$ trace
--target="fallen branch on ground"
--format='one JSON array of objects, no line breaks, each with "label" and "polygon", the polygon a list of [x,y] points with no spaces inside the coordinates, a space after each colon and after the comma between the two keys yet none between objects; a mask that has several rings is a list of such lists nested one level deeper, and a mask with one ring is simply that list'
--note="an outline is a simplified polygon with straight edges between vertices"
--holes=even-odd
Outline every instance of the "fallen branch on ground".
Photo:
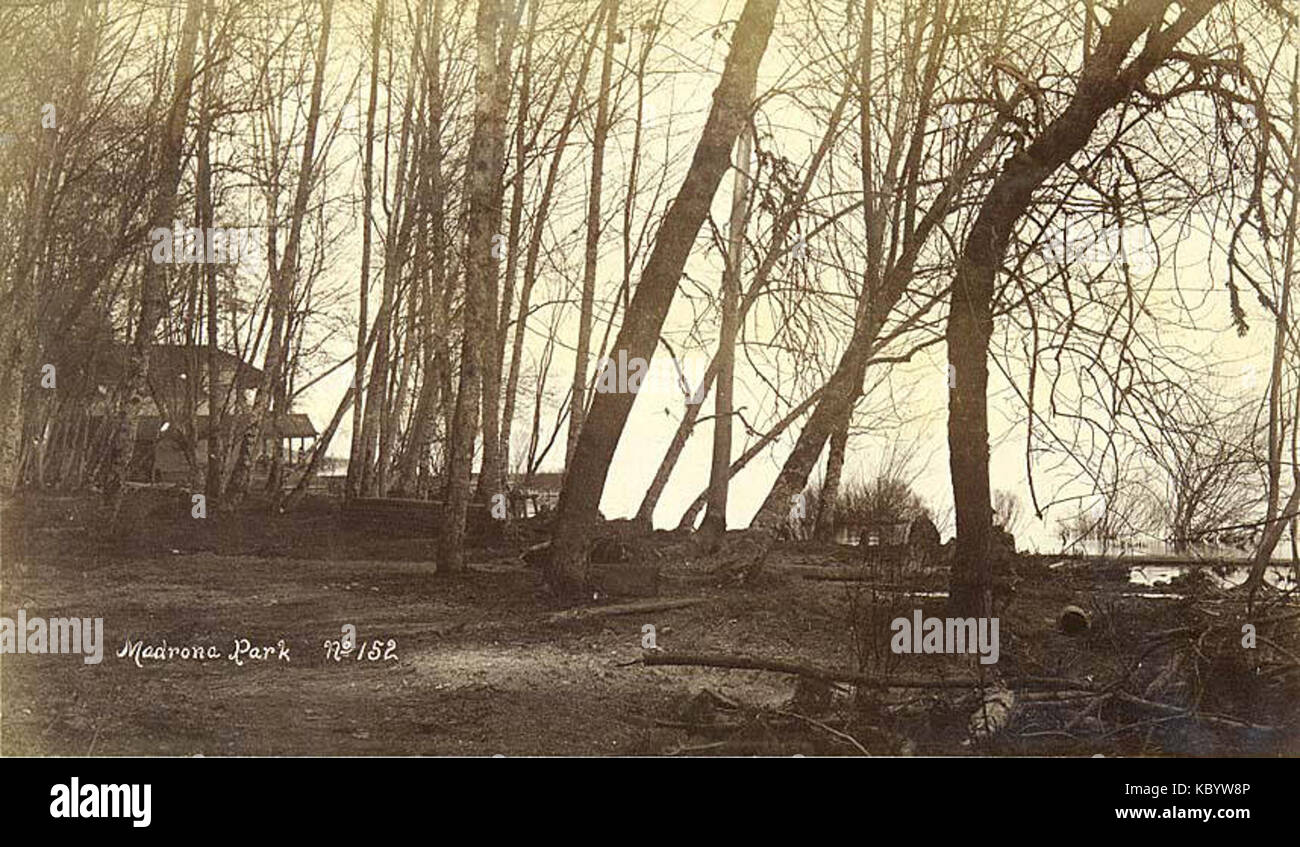
[{"label": "fallen branch on ground", "polygon": [[1254,724],[1231,716],[1197,712],[1195,709],[1189,709],[1143,699],[1124,692],[1116,692],[1116,698],[1122,702],[1139,709],[1160,714],[1170,719],[1181,719],[1198,720],[1213,725],[1236,730],[1246,730],[1264,733],[1275,733],[1280,731],[1278,727]]},{"label": "fallen branch on ground", "polygon": [[807,581],[822,582],[855,583],[866,589],[874,589],[882,592],[911,594],[924,593],[931,593],[942,590],[918,585],[882,582],[878,582],[879,574],[870,571],[852,572],[854,571],[840,572],[809,573],[799,574],[799,578]]},{"label": "fallen branch on ground", "polygon": [[[821,668],[803,663],[736,655],[718,654],[690,654],[647,652],[639,661],[630,663],[651,666],[691,666],[778,672],[830,682],[842,682],[868,688],[925,688],[950,689],[979,688],[997,684],[994,680],[967,678],[916,680],[872,677],[855,672]],[[1036,677],[1005,681],[1004,685],[1013,688],[1056,687],[1079,691],[1093,688],[1086,681]]]},{"label": "fallen branch on ground", "polygon": [[583,620],[591,618],[604,617],[647,612],[656,612],[688,607],[708,602],[708,598],[700,597],[641,601],[603,606],[578,608],[553,614],[546,618],[546,623],[551,624]]},{"label": "fallen branch on ground", "polygon": [[[656,599],[601,606],[581,607],[531,619],[533,624],[550,625],[575,622],[596,618],[648,612],[657,612],[693,606],[708,602],[710,597]],[[517,620],[492,620],[474,622],[464,621],[433,627],[418,627],[414,631],[429,631],[438,636],[475,634],[506,629],[524,624]]]},{"label": "fallen branch on ground", "polygon": [[851,735],[836,729],[822,722],[791,711],[780,711],[776,714],[797,719],[829,734],[838,740],[852,746],[864,756],[870,756],[869,751],[855,738]]},{"label": "fallen branch on ground", "polygon": [[1094,690],[1051,690],[1053,691],[1031,692],[1022,695],[1021,700],[1025,703],[1059,703],[1082,699],[1096,698],[1103,695]]}]

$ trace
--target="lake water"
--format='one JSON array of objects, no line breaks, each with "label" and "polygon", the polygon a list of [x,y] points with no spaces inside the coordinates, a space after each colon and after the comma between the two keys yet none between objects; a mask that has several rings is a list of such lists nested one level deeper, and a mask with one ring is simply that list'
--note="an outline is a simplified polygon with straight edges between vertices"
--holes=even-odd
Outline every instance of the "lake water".
[{"label": "lake water", "polygon": [[[1247,562],[1253,557],[1254,549],[1213,544],[1192,544],[1180,549],[1163,540],[1115,540],[1107,541],[1087,540],[1072,544],[1063,551],[1043,551],[1047,556],[1054,552],[1060,552],[1064,555],[1100,556],[1118,558],[1167,558],[1172,557],[1184,560]],[[1272,560],[1289,564],[1291,560],[1290,541],[1285,539],[1276,546]]]},{"label": "lake water", "polygon": [[[1219,545],[1197,544],[1179,551],[1164,541],[1124,542],[1085,541],[1073,545],[1068,554],[1134,560],[1129,572],[1129,582],[1134,585],[1148,587],[1167,585],[1176,577],[1184,575],[1193,567],[1203,569],[1219,588],[1225,589],[1244,584],[1249,574],[1250,551]],[[1265,583],[1281,590],[1294,590],[1297,584],[1290,557],[1289,542],[1284,542],[1274,554],[1273,563],[1265,572]],[[855,547],[859,544],[860,536],[858,529],[842,528],[836,533],[836,543]],[[1200,562],[1205,564],[1140,563],[1144,558],[1158,559],[1175,557],[1186,562]],[[1133,596],[1156,598],[1178,597],[1167,593],[1141,592]]]},{"label": "lake water", "polygon": [[[1130,582],[1137,585],[1148,586],[1168,585],[1174,577],[1185,575],[1192,568],[1185,566],[1151,564],[1133,566],[1130,570]],[[1249,574],[1249,567],[1195,566],[1207,573],[1210,578],[1221,588],[1227,589],[1244,584]],[[1265,571],[1265,583],[1281,590],[1291,590],[1297,586],[1293,569],[1288,565],[1272,565]]]}]

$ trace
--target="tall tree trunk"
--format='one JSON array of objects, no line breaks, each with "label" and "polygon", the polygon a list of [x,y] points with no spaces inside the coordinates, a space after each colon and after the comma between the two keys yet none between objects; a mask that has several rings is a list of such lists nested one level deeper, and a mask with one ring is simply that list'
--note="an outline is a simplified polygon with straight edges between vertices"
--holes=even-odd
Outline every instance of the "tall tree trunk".
[{"label": "tall tree trunk", "polygon": [[[7,304],[4,320],[0,322],[0,496],[8,495],[20,484],[24,431],[31,407],[28,390],[35,381],[43,343],[37,319],[39,292],[47,289],[51,271],[48,248],[54,223],[57,189],[71,147],[72,133],[41,126],[31,163],[22,178],[23,217],[12,258],[0,265],[0,279],[11,273],[12,284],[0,287],[0,302]],[[82,115],[100,34],[97,9],[85,4],[67,4],[60,40],[67,45],[69,65],[76,71],[70,91],[57,95],[48,86],[42,95],[52,101],[59,96],[60,125],[76,127]]]},{"label": "tall tree trunk", "polygon": [[744,238],[748,212],[751,149],[750,132],[748,128],[742,131],[737,143],[737,166],[728,231],[728,259],[722,282],[722,301],[710,484],[707,512],[701,531],[716,535],[725,533],[727,526],[727,511],[732,445],[732,423],[736,336],[738,332],[741,275],[744,258]]},{"label": "tall tree trunk", "polygon": [[[790,498],[802,493],[808,478],[833,428],[849,415],[860,393],[871,344],[897,296],[890,297],[890,288],[882,284],[881,257],[887,192],[878,192],[873,167],[875,149],[872,119],[872,81],[874,54],[874,20],[875,0],[865,0],[856,66],[858,73],[860,156],[860,173],[863,195],[862,209],[867,251],[867,267],[850,342],[814,411],[800,433],[795,446],[750,526],[769,533],[787,517]],[[896,160],[897,143],[891,145],[888,160],[891,164]]]},{"label": "tall tree trunk", "polygon": [[[494,267],[493,272],[484,278],[482,332],[476,340],[482,347],[482,428],[483,436],[482,461],[476,498],[484,502],[496,495],[504,495],[506,488],[506,472],[501,453],[501,417],[502,363],[497,340],[499,336],[498,270]],[[497,55],[495,86],[493,155],[497,170],[493,181],[493,239],[506,238],[508,252],[515,249],[510,243],[510,238],[500,232],[504,197],[503,177],[506,142],[506,119],[512,94],[511,58],[523,4],[517,4],[514,15],[506,15],[507,4],[503,1]],[[500,248],[493,244],[492,257],[494,261],[499,258]]]},{"label": "tall tree trunk", "polygon": [[[390,413],[390,361],[396,327],[395,321],[401,264],[411,231],[413,204],[418,195],[409,185],[415,168],[408,172],[408,145],[410,139],[414,78],[412,74],[405,96],[399,139],[395,195],[385,244],[381,303],[375,319],[378,327],[363,421],[363,459],[361,489],[363,496],[385,496],[394,422]],[[417,64],[423,25],[421,5],[411,65]]]},{"label": "tall tree trunk", "polygon": [[601,195],[603,184],[604,156],[610,121],[609,110],[611,78],[620,0],[606,0],[608,6],[605,18],[606,36],[593,140],[592,166],[587,209],[584,263],[577,346],[571,393],[570,419],[566,443],[566,470],[570,464],[585,420],[586,404],[585,390],[588,377],[599,243],[601,228]]},{"label": "tall tree trunk", "polygon": [[[206,301],[206,354],[208,423],[206,437],[206,467],[204,488],[208,506],[215,510],[220,508],[225,454],[222,435],[222,413],[225,400],[220,378],[219,337],[219,312],[220,308],[216,264],[206,263],[201,267]],[[196,196],[201,231],[208,232],[214,223],[210,140],[213,119],[211,107],[212,88],[210,76],[205,74],[201,91],[202,96],[197,154],[198,180]],[[211,33],[215,26],[215,2],[207,0],[208,32],[207,58],[212,59]],[[232,378],[237,384],[241,376],[237,371]]]},{"label": "tall tree trunk", "polygon": [[[491,371],[499,375],[505,372],[505,349],[509,339],[509,329],[523,235],[523,212],[525,200],[529,110],[531,106],[533,49],[537,23],[541,3],[533,3],[530,8],[528,28],[524,38],[525,50],[521,68],[520,96],[514,143],[514,168],[507,252],[507,260],[497,332],[493,342]],[[503,485],[510,472],[510,436],[514,411],[514,399],[507,394],[497,432],[501,481]]]},{"label": "tall tree trunk", "polygon": [[370,356],[367,340],[368,300],[373,233],[373,184],[375,117],[377,107],[380,52],[380,43],[386,6],[385,0],[379,0],[373,14],[370,47],[371,68],[362,167],[363,221],[357,338],[357,350],[354,360],[353,390],[355,395],[353,408],[351,442],[347,472],[346,491],[349,498],[362,495],[364,479],[371,457],[371,444],[365,440],[364,413],[367,404],[365,396],[365,371]]},{"label": "tall tree trunk", "polygon": [[473,450],[479,423],[482,376],[481,371],[485,332],[483,298],[495,289],[497,266],[493,252],[493,237],[499,230],[502,164],[504,156],[504,105],[500,100],[502,87],[497,84],[498,71],[497,42],[502,22],[501,0],[479,0],[475,24],[476,44],[475,112],[465,190],[468,203],[468,235],[465,248],[465,287],[460,375],[449,442],[447,499],[438,566],[440,572],[456,573],[464,569],[465,523],[469,505]]},{"label": "tall tree trunk", "polygon": [[[537,277],[545,226],[559,180],[561,159],[578,116],[582,93],[591,65],[591,61],[598,39],[594,35],[586,41],[587,45],[561,127],[557,135],[556,147],[552,155],[540,198],[535,208],[524,264],[523,277],[514,329],[511,357],[506,384],[502,422],[502,442],[509,443],[517,399],[527,323],[531,306],[531,296]],[[593,17],[592,27],[598,27],[605,9],[603,2]]]},{"label": "tall tree trunk", "polygon": [[399,477],[399,484],[405,492],[418,484],[421,472],[427,474],[426,457],[435,434],[438,415],[438,403],[442,387],[442,371],[445,366],[447,343],[445,333],[435,333],[435,328],[445,327],[447,322],[441,307],[446,283],[445,185],[442,170],[443,95],[441,81],[441,49],[443,0],[434,0],[432,21],[425,61],[428,87],[429,115],[422,150],[422,205],[427,226],[428,257],[422,263],[421,284],[425,286],[422,298],[422,386],[411,441]]},{"label": "tall tree trunk", "polygon": [[[734,31],[733,43],[706,123],[681,189],[664,217],[640,281],[612,349],[627,352],[629,360],[640,358],[651,362],[682,271],[723,175],[729,167],[733,144],[749,119],[757,70],[771,33],[778,5],[777,0],[748,0]],[[574,600],[586,594],[588,548],[608,469],[635,398],[627,393],[596,393],[588,421],[584,424],[562,489],[550,558],[545,569],[548,583],[562,596]]]},{"label": "tall tree trunk", "polygon": [[818,541],[828,541],[832,539],[836,525],[836,515],[848,437],[848,432],[852,417],[852,406],[850,412],[841,420],[832,433],[828,454],[826,474],[820,491],[818,512],[816,520],[815,535]]},{"label": "tall tree trunk", "polygon": [[[833,110],[819,146],[808,165],[803,180],[784,213],[779,216],[773,229],[767,254],[755,273],[752,283],[739,305],[736,325],[743,323],[748,311],[765,289],[777,262],[786,254],[786,241],[824,160],[828,157],[853,86],[850,80]],[[647,491],[643,498],[634,520],[648,530],[652,526],[653,514],[675,466],[692,432],[703,403],[718,372],[721,346],[710,362],[693,397],[689,398],[682,419]],[[703,509],[708,494],[708,488],[678,525],[678,529],[693,528],[699,511]],[[731,463],[727,471],[729,479],[749,460],[743,457],[736,463]],[[780,424],[773,437],[780,434],[799,414]],[[771,441],[766,438],[760,441],[764,446]]]},{"label": "tall tree trunk", "polygon": [[[1293,522],[1294,506],[1290,502],[1286,512],[1279,518],[1283,442],[1282,405],[1283,378],[1282,370],[1289,348],[1289,311],[1296,241],[1297,216],[1300,211],[1300,128],[1292,126],[1289,175],[1291,194],[1283,259],[1283,287],[1276,324],[1271,375],[1269,386],[1268,463],[1268,483],[1265,528],[1260,545],[1254,555],[1251,570],[1245,585],[1252,598],[1263,585],[1267,568],[1279,539],[1288,522]],[[1292,116],[1300,116],[1300,55],[1293,58],[1293,75],[1291,83]],[[1292,421],[1292,428],[1300,426],[1300,421]]]},{"label": "tall tree trunk", "polygon": [[33,160],[27,180],[28,214],[19,236],[12,265],[12,283],[7,292],[11,310],[0,324],[0,450],[0,494],[7,495],[13,492],[22,482],[21,463],[26,415],[31,402],[28,389],[34,381],[33,369],[38,363],[39,347],[36,321],[39,284],[36,274],[38,257],[43,250],[51,216],[54,174],[60,169],[61,146],[55,133],[48,133],[38,150],[49,146],[51,161]]},{"label": "tall tree trunk", "polygon": [[[992,616],[992,568],[989,553],[992,519],[989,483],[989,453],[987,413],[988,343],[993,329],[991,299],[1013,230],[1028,208],[1034,192],[1054,172],[1087,144],[1100,118],[1142,84],[1186,34],[1200,22],[1217,0],[1185,3],[1172,23],[1164,23],[1171,4],[1162,0],[1131,0],[1112,11],[1093,51],[1086,56],[1071,103],[1027,147],[1006,160],[979,209],[957,261],[946,332],[950,378],[948,432],[950,467],[957,526],[949,606],[954,615]],[[1142,49],[1126,64],[1139,38],[1145,36]]]},{"label": "tall tree trunk", "polygon": [[[125,378],[115,416],[114,436],[105,485],[108,510],[115,520],[120,507],[127,470],[133,457],[140,412],[148,391],[149,352],[164,308],[165,288],[164,282],[165,268],[159,262],[145,261],[141,280],[140,313],[133,343],[129,349]],[[150,215],[150,231],[161,228],[171,230],[176,206],[176,197],[181,175],[184,134],[191,96],[196,47],[203,6],[202,0],[188,0],[177,59],[174,91],[163,138],[157,190]]]},{"label": "tall tree trunk", "polygon": [[[884,255],[884,239],[888,207],[895,204],[900,177],[909,198],[922,169],[920,151],[946,37],[943,23],[946,7],[942,1],[932,9],[933,32],[926,71],[915,94],[904,92],[908,108],[899,107],[891,134],[882,140],[884,167],[879,177],[872,163],[878,152],[873,127],[871,86],[874,49],[874,1],[866,3],[858,58],[860,110],[862,208],[866,238],[867,266],[851,339],[767,497],[750,526],[772,536],[777,525],[786,519],[792,498],[803,491],[827,441],[854,407],[871,357],[892,338],[919,320],[925,311],[914,312],[883,339],[879,334],[907,287],[926,241],[946,217],[965,184],[997,145],[1008,117],[1005,113],[995,120],[962,161],[953,162],[953,170],[919,219],[912,199],[904,209],[894,208],[895,231],[905,215],[902,243]],[[916,64],[921,51],[925,18],[919,15],[908,49],[908,67]],[[912,99],[915,103],[914,129],[909,142],[905,135],[907,114],[912,113]],[[901,176],[897,170],[905,150],[906,158]],[[1012,112],[1024,93],[1012,97]]]},{"label": "tall tree trunk", "polygon": [[283,334],[296,278],[302,228],[315,175],[315,145],[321,109],[322,94],[332,19],[333,0],[321,0],[322,18],[307,124],[287,244],[278,266],[271,269],[271,324],[261,378],[250,417],[241,435],[239,455],[236,460],[237,476],[231,482],[231,489],[226,498],[235,503],[240,502],[247,493],[255,450],[261,451],[272,397],[283,378],[284,353]]}]

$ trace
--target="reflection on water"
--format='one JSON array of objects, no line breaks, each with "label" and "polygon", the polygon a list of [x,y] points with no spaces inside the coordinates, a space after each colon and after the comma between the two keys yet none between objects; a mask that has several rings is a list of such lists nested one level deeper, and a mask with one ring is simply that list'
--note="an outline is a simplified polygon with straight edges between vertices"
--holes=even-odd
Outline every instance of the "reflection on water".
[{"label": "reflection on water", "polygon": [[[1186,574],[1193,568],[1204,571],[1219,588],[1226,589],[1244,584],[1249,574],[1249,561],[1253,551],[1224,545],[1194,544],[1180,550],[1165,541],[1106,541],[1088,540],[1073,544],[1067,552],[1071,555],[1141,559],[1177,558],[1185,562],[1205,562],[1192,565],[1159,563],[1133,564],[1129,571],[1129,583],[1140,586],[1153,587],[1169,585],[1174,578]],[[1297,585],[1288,545],[1281,543],[1273,558],[1275,563],[1265,571],[1265,583],[1280,590],[1294,590]],[[860,540],[860,529],[842,526],[835,534],[837,544],[856,546]],[[1155,599],[1176,599],[1182,595],[1149,591],[1122,595]],[[946,597],[946,592],[936,592],[934,596]],[[914,596],[927,596],[924,592]]]},{"label": "reflection on water", "polygon": [[[1237,546],[1202,543],[1190,544],[1180,548],[1163,540],[1100,540],[1090,539],[1072,543],[1062,552],[1067,555],[1101,556],[1125,558],[1157,558],[1174,557],[1184,560],[1227,561],[1248,562],[1253,556],[1255,547],[1247,545]],[[1290,543],[1284,540],[1274,550],[1273,561],[1291,563]]]},{"label": "reflection on water", "polygon": [[[1130,567],[1130,582],[1137,585],[1150,586],[1167,585],[1176,577],[1186,574],[1191,568],[1184,566],[1150,564]],[[1220,588],[1227,589],[1244,584],[1249,574],[1249,566],[1196,566],[1201,570]],[[1288,566],[1271,565],[1265,572],[1265,583],[1281,590],[1295,589],[1296,585],[1293,570]]]}]

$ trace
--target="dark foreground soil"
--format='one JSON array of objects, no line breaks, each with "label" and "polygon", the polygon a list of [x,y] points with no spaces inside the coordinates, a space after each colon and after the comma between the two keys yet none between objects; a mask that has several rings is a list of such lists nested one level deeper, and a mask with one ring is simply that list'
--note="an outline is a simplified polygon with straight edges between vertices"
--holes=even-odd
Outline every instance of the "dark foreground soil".
[{"label": "dark foreground soil", "polygon": [[[1247,617],[1243,598],[1197,579],[1133,596],[1122,569],[1100,572],[1025,560],[1006,579],[1000,607],[1001,656],[993,669],[968,656],[896,655],[889,651],[889,621],[914,611],[942,617],[947,574],[936,572],[850,582],[813,577],[861,572],[856,551],[820,545],[780,545],[760,578],[746,585],[716,584],[689,539],[656,535],[664,596],[704,600],[687,608],[575,620],[566,616],[519,554],[538,537],[521,527],[496,547],[468,550],[469,572],[449,578],[432,572],[437,540],[389,538],[344,527],[335,503],[312,501],[293,514],[270,517],[255,504],[237,515],[191,519],[188,498],[179,492],[136,490],[115,526],[102,525],[92,497],[33,496],[5,504],[0,516],[0,616],[104,618],[104,657],[98,665],[67,654],[0,656],[0,755],[605,754],[1057,754],[1294,755],[1300,752],[1300,600],[1271,595]],[[987,737],[972,739],[969,720],[980,704],[975,688],[827,688],[768,671],[640,665],[647,624],[663,652],[740,654],[858,672],[894,680],[1003,679],[1018,690],[1008,723]],[[149,660],[117,655],[128,641],[214,651],[220,658]],[[1070,603],[1091,615],[1089,631],[1067,636],[1056,617]],[[339,656],[330,646],[351,623],[365,652]],[[1266,643],[1243,649],[1240,621],[1257,622]],[[266,658],[227,659],[241,641],[268,649]]]}]

